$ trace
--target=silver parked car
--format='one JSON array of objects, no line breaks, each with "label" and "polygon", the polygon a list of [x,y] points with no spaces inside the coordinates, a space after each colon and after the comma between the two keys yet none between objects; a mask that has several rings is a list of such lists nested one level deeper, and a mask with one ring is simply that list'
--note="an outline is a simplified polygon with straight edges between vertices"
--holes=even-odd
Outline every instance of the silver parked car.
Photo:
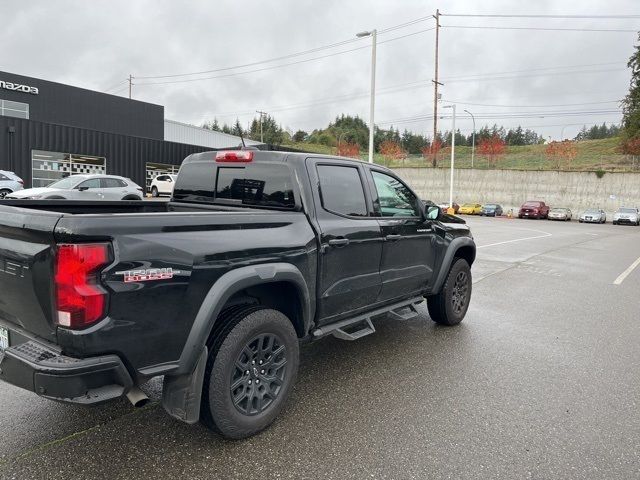
[{"label": "silver parked car", "polygon": [[14,173],[8,171],[0,170],[0,198],[3,198],[7,195],[22,189],[24,184],[23,180]]},{"label": "silver parked car", "polygon": [[614,213],[613,222],[614,225],[621,224],[627,224],[639,226],[640,224],[640,213],[638,208],[621,207]]},{"label": "silver parked car", "polygon": [[548,220],[572,221],[572,213],[570,209],[566,208],[551,208],[548,214]]},{"label": "silver parked car", "polygon": [[44,187],[26,189],[9,194],[5,198],[14,199],[58,199],[81,200],[141,200],[143,195],[143,189],[128,178],[111,175],[72,175]]},{"label": "silver parked car", "polygon": [[601,209],[587,209],[579,218],[580,223],[586,222],[587,223],[606,223],[606,213]]}]

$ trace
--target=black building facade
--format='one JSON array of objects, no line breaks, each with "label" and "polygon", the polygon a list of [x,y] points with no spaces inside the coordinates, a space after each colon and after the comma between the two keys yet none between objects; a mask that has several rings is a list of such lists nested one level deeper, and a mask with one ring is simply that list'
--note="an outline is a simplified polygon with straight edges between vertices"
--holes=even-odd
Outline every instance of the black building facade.
[{"label": "black building facade", "polygon": [[105,173],[129,177],[140,185],[148,187],[152,178],[161,173],[176,172],[183,159],[191,153],[212,150],[212,148],[164,141],[164,107],[147,103],[0,71],[0,170],[11,170],[24,179],[25,188],[43,186],[68,175],[82,173]]}]

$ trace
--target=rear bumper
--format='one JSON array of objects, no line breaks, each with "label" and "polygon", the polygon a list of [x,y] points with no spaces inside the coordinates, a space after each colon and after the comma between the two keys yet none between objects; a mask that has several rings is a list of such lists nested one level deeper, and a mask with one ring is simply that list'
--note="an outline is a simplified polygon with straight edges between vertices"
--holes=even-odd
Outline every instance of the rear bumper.
[{"label": "rear bumper", "polygon": [[74,404],[96,404],[122,396],[133,386],[133,382],[126,368],[118,356],[110,355],[80,359],[64,356],[52,348],[36,341],[31,340],[0,351],[0,379],[15,386],[34,392],[40,396],[50,399]]}]

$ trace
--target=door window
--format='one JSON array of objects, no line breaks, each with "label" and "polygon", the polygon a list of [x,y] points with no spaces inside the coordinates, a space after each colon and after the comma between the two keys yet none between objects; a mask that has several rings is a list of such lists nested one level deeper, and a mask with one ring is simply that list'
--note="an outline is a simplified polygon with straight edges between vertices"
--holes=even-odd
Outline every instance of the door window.
[{"label": "door window", "polygon": [[395,178],[381,172],[371,171],[378,195],[381,216],[385,217],[408,216],[416,217],[420,215],[417,206],[417,198],[406,185]]},{"label": "door window", "polygon": [[126,186],[124,182],[118,179],[112,178],[103,178],[102,181],[102,188],[121,188],[125,186]]},{"label": "door window", "polygon": [[329,165],[319,165],[317,168],[320,184],[320,189],[322,200],[322,205],[325,210],[342,215],[351,216],[366,216],[368,215],[362,182],[357,167]]},{"label": "door window", "polygon": [[90,189],[95,188],[100,188],[100,179],[96,178],[97,179],[93,179],[87,180],[81,183],[76,187],[78,188],[86,188]]}]

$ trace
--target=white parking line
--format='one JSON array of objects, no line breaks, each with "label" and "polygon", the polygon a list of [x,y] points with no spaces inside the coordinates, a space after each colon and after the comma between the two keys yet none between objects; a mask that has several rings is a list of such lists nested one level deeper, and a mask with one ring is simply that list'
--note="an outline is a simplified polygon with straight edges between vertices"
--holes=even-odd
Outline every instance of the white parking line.
[{"label": "white parking line", "polygon": [[552,236],[552,234],[547,232],[537,230],[527,229],[533,231],[537,231],[543,234],[541,235],[533,236],[510,240],[484,245],[478,246],[477,249],[512,243],[529,240],[548,237]]},{"label": "white parking line", "polygon": [[640,257],[634,261],[626,270],[619,275],[613,283],[614,285],[618,285],[622,284],[629,274],[631,274],[634,269],[639,265],[640,265]]}]

